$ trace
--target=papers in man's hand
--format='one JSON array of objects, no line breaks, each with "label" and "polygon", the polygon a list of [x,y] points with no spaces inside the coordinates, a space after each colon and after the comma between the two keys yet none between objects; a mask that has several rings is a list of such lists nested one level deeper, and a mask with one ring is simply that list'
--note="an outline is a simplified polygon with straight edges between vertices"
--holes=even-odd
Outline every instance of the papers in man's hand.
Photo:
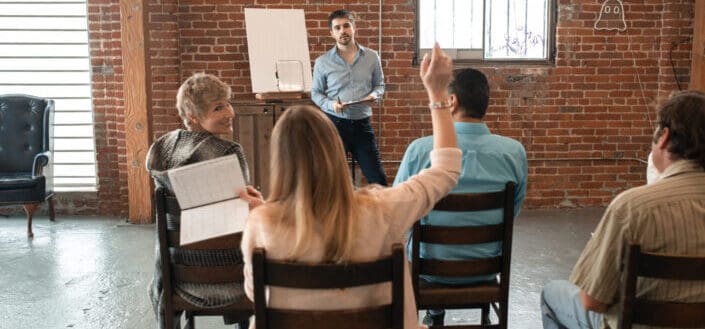
[{"label": "papers in man's hand", "polygon": [[246,186],[237,155],[230,155],[177,168],[167,171],[174,192],[181,208],[180,223],[180,243],[184,245],[242,231],[249,212],[248,204],[238,198],[237,192]]}]

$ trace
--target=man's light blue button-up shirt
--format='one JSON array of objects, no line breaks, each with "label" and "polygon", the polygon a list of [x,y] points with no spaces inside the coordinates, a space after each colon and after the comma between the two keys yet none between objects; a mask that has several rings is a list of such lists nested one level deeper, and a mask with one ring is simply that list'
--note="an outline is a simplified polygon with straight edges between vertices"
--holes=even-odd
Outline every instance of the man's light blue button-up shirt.
[{"label": "man's light blue button-up shirt", "polygon": [[331,115],[342,118],[356,120],[367,118],[372,115],[372,109],[368,103],[354,104],[345,107],[343,113],[336,113],[333,108],[333,103],[339,99],[343,102],[356,101],[371,95],[381,98],[384,93],[384,77],[381,66],[381,62],[376,52],[358,44],[358,51],[352,64],[348,64],[337,52],[337,47],[334,47],[316,59],[314,69],[311,93],[311,97],[315,104]]},{"label": "man's light blue button-up shirt", "polygon": [[[492,134],[484,123],[472,123],[454,122],[459,147],[463,151],[462,170],[458,183],[450,193],[490,192],[503,190],[507,181],[512,181],[517,184],[515,192],[515,215],[519,213],[525,196],[528,172],[527,158],[523,145],[514,139]],[[420,257],[424,258],[455,259],[470,259],[495,257],[501,255],[501,242],[470,245],[444,246],[429,244],[421,244]],[[438,211],[431,211],[428,215],[421,219],[422,223],[443,226],[473,226],[497,224],[502,222],[502,210],[497,210],[466,213],[457,213]],[[433,147],[432,135],[414,140],[406,150],[393,185],[406,181],[423,169],[430,167],[429,154]],[[489,280],[495,276],[486,276],[462,278],[452,278],[423,276],[427,281],[451,284],[465,284]],[[410,238],[406,247],[410,252],[411,244]]]}]

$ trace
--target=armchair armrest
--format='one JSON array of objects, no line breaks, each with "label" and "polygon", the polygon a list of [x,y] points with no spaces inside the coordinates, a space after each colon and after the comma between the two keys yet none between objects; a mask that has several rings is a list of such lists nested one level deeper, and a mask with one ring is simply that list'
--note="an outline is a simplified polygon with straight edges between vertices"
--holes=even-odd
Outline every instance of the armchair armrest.
[{"label": "armchair armrest", "polygon": [[38,153],[34,158],[32,169],[32,173],[33,177],[42,176],[44,167],[50,162],[52,155],[53,154],[49,151],[45,151],[45,152]]}]

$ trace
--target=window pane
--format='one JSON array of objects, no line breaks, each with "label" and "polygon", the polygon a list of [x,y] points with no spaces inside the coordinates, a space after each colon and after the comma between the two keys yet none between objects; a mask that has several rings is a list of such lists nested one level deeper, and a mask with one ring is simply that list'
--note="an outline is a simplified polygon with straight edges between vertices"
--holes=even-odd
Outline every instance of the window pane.
[{"label": "window pane", "polygon": [[94,152],[59,152],[55,151],[53,154],[54,164],[67,163],[82,163],[91,164],[95,160],[95,156]]},{"label": "window pane", "polygon": [[453,15],[454,17],[453,8],[454,10],[453,2],[455,1],[441,0],[439,1],[435,1],[435,32],[434,39],[444,48],[455,48],[453,42]]},{"label": "window pane", "polygon": [[19,93],[33,95],[46,98],[53,98],[71,95],[74,97],[91,97],[90,86],[87,85],[83,86],[38,86],[16,85],[0,85],[0,94]]},{"label": "window pane", "polygon": [[482,49],[483,23],[483,0],[461,1],[456,0],[454,12],[454,48],[463,49]]},{"label": "window pane", "polygon": [[93,132],[92,125],[69,125],[67,126],[54,126],[54,134],[55,138],[66,137],[84,137],[93,138]]},{"label": "window pane", "polygon": [[82,99],[55,99],[56,113],[64,111],[91,111],[92,107],[91,106],[91,102],[89,98],[84,98]]},{"label": "window pane", "polygon": [[54,115],[54,124],[92,124],[93,120],[93,116],[91,112],[60,112],[56,111]]},{"label": "window pane", "polygon": [[0,13],[7,15],[85,15],[86,9],[86,5],[80,3],[76,4],[70,3],[36,3],[32,4],[18,3],[0,3]]},{"label": "window pane", "polygon": [[88,56],[87,44],[79,45],[62,45],[58,47],[55,45],[39,45],[17,44],[12,45],[2,45],[2,57],[34,57],[38,56],[43,57],[84,57]]},{"label": "window pane", "polygon": [[435,41],[435,29],[434,25],[435,21],[434,5],[435,1],[431,0],[419,0],[419,29],[418,33],[419,37],[419,47],[422,49],[427,49],[432,48]]},{"label": "window pane", "polygon": [[59,69],[64,70],[88,70],[89,66],[89,60],[86,52],[86,58],[73,58],[69,59],[55,58],[48,60],[44,58],[0,58],[0,70],[15,70],[19,71],[23,70],[32,71],[50,71]]},{"label": "window pane", "polygon": [[[86,178],[70,178],[54,177],[54,185],[57,186],[54,191],[80,191],[93,190],[96,182],[94,177]],[[82,187],[80,188],[74,188],[76,187]]]},{"label": "window pane", "polygon": [[54,177],[67,176],[89,177],[93,177],[95,172],[95,166],[91,164],[89,165],[60,165],[54,166]]},{"label": "window pane", "polygon": [[49,84],[72,83],[90,83],[90,77],[89,72],[11,72],[4,72],[0,71],[0,81],[4,84]]},{"label": "window pane", "polygon": [[445,49],[481,49],[482,45],[483,0],[419,0],[419,23],[420,27],[419,36],[420,49],[430,49],[436,41]]},{"label": "window pane", "polygon": [[30,30],[44,30],[42,29],[51,30],[56,29],[79,30],[87,30],[87,19],[84,17],[4,17],[0,22],[0,28],[5,29]]},{"label": "window pane", "polygon": [[485,57],[489,59],[542,59],[546,57],[546,49],[545,44],[547,28],[547,0],[488,0],[486,10]]},{"label": "window pane", "polygon": [[64,138],[54,138],[54,151],[61,151],[84,150],[93,151],[94,147],[92,138],[70,138],[72,139]]},{"label": "window pane", "polygon": [[55,43],[59,42],[66,43],[88,43],[88,34],[84,31],[0,31],[0,41],[7,43]]},{"label": "window pane", "polygon": [[13,3],[17,2],[28,3],[43,3],[48,4],[55,3],[70,2],[85,3],[85,1],[71,0],[72,1],[62,0],[26,0],[22,1],[14,0],[0,0],[0,3]]}]

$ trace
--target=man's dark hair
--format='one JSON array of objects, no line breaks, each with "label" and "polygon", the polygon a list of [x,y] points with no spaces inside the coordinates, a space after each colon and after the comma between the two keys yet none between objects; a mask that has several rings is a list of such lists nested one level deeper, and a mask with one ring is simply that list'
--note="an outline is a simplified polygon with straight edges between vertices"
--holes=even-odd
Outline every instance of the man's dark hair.
[{"label": "man's dark hair", "polygon": [[705,170],[705,93],[698,91],[686,91],[676,94],[663,104],[658,114],[658,126],[657,139],[662,133],[662,129],[666,127],[669,128],[669,140],[670,144],[667,150],[672,154],[682,159],[686,159],[695,161]]},{"label": "man's dark hair", "polygon": [[330,13],[328,20],[329,29],[333,30],[332,29],[332,22],[334,19],[341,18],[347,18],[354,27],[354,15],[350,12],[344,9],[340,9]]},{"label": "man's dark hair", "polygon": [[486,76],[481,72],[475,69],[468,68],[454,70],[454,78],[448,88],[450,94],[455,94],[461,111],[462,117],[481,119],[485,116],[489,101],[489,85]]}]

